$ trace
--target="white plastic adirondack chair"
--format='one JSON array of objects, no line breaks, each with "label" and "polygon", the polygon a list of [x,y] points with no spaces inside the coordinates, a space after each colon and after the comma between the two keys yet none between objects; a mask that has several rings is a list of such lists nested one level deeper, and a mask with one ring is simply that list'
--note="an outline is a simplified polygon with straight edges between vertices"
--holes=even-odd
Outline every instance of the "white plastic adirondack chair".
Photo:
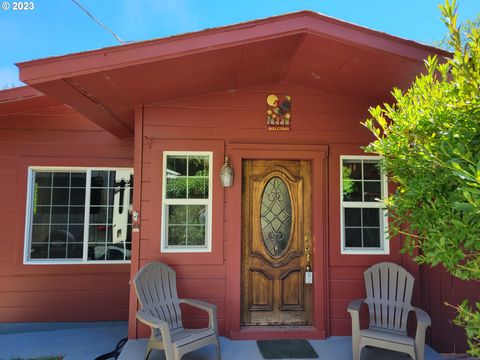
[{"label": "white plastic adirondack chair", "polygon": [[[141,307],[137,314],[139,321],[151,327],[151,335],[147,347],[145,359],[148,359],[152,349],[163,349],[167,360],[180,360],[183,355],[199,348],[212,344],[216,347],[217,359],[221,359],[218,337],[218,332],[216,312],[216,306],[202,301],[189,299],[179,299],[176,290],[176,272],[168,266],[159,262],[152,262],[141,268],[134,278],[134,285]],[[184,303],[205,311],[209,314],[209,328],[195,329],[183,329],[179,303]]]},{"label": "white plastic adirondack chair", "polygon": [[[425,334],[427,327],[431,325],[431,320],[428,314],[421,309],[411,306],[411,300],[414,282],[413,276],[399,265],[388,262],[382,262],[371,267],[365,271],[364,275],[367,298],[363,300],[355,300],[350,303],[348,309],[352,319],[352,340],[353,360],[359,360],[364,346],[372,346],[407,353],[415,360],[424,360]],[[370,321],[368,329],[361,330],[360,326],[359,313],[362,303],[368,304]],[[410,311],[415,311],[417,323],[415,340],[407,335],[407,319]]]}]

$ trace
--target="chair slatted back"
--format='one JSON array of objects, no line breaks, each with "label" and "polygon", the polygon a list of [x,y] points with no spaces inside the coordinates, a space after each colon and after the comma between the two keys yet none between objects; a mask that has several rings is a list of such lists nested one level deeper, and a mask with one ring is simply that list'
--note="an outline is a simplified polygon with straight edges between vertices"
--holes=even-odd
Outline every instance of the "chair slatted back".
[{"label": "chair slatted back", "polygon": [[396,264],[388,262],[383,262],[373,266],[366,270],[364,274],[367,297],[366,302],[369,308],[370,323],[370,327],[406,334],[408,314],[412,309],[411,300],[414,283],[414,279],[412,275],[402,267]]},{"label": "chair slatted back", "polygon": [[169,324],[170,330],[176,329],[182,327],[181,313],[179,303],[176,287],[176,276],[175,271],[165,264],[158,262],[151,262],[140,269],[133,280],[136,293],[142,309],[148,312],[153,316],[157,317],[165,321]]}]

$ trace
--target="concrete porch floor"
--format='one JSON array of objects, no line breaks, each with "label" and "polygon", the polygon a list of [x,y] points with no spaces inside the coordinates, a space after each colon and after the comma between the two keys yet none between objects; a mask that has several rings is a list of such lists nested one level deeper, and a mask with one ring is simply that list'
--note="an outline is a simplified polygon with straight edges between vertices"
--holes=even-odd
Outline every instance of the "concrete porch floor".
[{"label": "concrete porch floor", "polygon": [[101,355],[112,351],[120,340],[128,335],[127,321],[108,321],[109,322],[41,323],[0,323],[0,360],[23,359],[27,360],[50,356],[64,356],[64,360],[92,360]]},{"label": "concrete porch floor", "polygon": [[[12,324],[0,323],[0,360],[25,359],[33,359],[46,356],[64,356],[64,360],[92,360],[101,355],[112,351],[120,340],[127,336],[127,322],[50,323],[34,323]],[[325,340],[314,340],[310,342],[318,354],[320,360],[351,360],[351,337],[331,337]],[[263,360],[255,341],[235,341],[220,337],[220,343],[223,360]],[[129,340],[123,349],[119,358],[121,360],[143,360],[147,339]],[[409,360],[408,355],[374,348],[364,350],[362,354],[362,360]],[[208,360],[216,358],[213,345],[188,354],[181,360]],[[440,360],[444,358],[433,349],[427,347],[425,360]],[[148,359],[153,360],[164,359],[163,353],[155,350]]]},{"label": "concrete porch floor", "polygon": [[[351,360],[352,356],[351,349],[351,337],[331,337],[325,340],[311,340],[310,343],[316,351],[319,356],[319,360]],[[220,342],[221,351],[223,360],[264,360],[261,355],[254,340],[248,340],[236,341],[221,337]],[[380,349],[369,348],[362,351],[362,360],[407,360],[411,358],[408,355],[401,353]],[[121,354],[119,360],[143,359],[145,352],[147,339],[140,339],[138,340],[129,340],[123,349]],[[211,360],[215,359],[215,351],[213,345],[190,353],[184,356],[181,360]],[[444,359],[441,355],[431,348],[427,346],[425,360],[439,360]],[[156,360],[165,359],[163,352],[159,351],[153,351],[148,360]]]}]

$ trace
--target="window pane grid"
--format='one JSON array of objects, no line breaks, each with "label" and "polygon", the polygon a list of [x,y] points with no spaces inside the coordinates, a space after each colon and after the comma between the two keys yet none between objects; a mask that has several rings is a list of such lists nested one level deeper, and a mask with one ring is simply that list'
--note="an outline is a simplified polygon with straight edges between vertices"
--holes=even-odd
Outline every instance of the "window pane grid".
[{"label": "window pane grid", "polygon": [[192,248],[199,249],[207,249],[209,245],[209,232],[211,204],[211,191],[210,187],[211,175],[211,155],[203,153],[188,154],[184,153],[164,153],[164,182],[163,197],[164,201],[162,243],[162,248],[183,250]]},{"label": "window pane grid", "polygon": [[[380,235],[381,219],[380,221],[381,212],[379,209],[361,208],[348,208],[344,208],[345,243],[346,247],[355,248],[372,247],[372,244],[378,244],[380,247]],[[352,236],[356,236],[357,238],[353,240]],[[368,241],[364,238],[368,235]]]},{"label": "window pane grid", "polygon": [[[364,175],[364,171],[363,160],[361,160],[361,171],[362,177],[361,175],[362,196],[361,200],[362,202],[365,201],[365,190]],[[363,245],[363,230],[362,232],[362,247]]]},{"label": "window pane grid", "polygon": [[205,247],[205,243],[207,214],[208,209],[207,206],[195,205],[173,205],[167,207],[168,214],[167,219],[167,229],[168,238],[167,243],[168,247],[195,246]]},{"label": "window pane grid", "polygon": [[383,182],[381,172],[378,167],[379,161],[375,160],[356,158],[342,158],[342,190],[341,188],[342,222],[343,226],[342,235],[344,249],[371,249],[384,250],[384,244],[382,230],[384,226],[383,218],[385,213],[383,204],[377,200],[381,200],[383,192]]},{"label": "window pane grid", "polygon": [[[50,220],[52,217],[52,213],[53,205],[52,207],[53,201],[53,180],[54,174],[52,174],[51,178],[51,182],[50,187],[51,185],[50,196],[50,203],[49,201],[50,207]],[[46,254],[47,258],[50,258],[50,251],[51,243],[50,245],[51,239],[51,224],[49,224],[48,233],[47,256]]]},{"label": "window pane grid", "polygon": [[209,199],[209,155],[167,155],[166,160],[166,192],[165,199]]},{"label": "window pane grid", "polygon": [[[376,163],[370,160],[357,159],[359,160],[342,160],[342,183],[343,201],[368,202],[376,201],[376,199],[381,199],[382,195],[382,182],[380,176],[380,172],[378,168],[378,162]],[[365,170],[366,166],[369,169],[367,174]]]},{"label": "window pane grid", "polygon": [[133,179],[131,172],[119,171],[96,171],[92,176],[92,184],[101,186],[91,186],[89,223],[88,260],[92,261],[119,260],[130,259],[131,237],[131,212],[126,209],[127,203],[131,205],[132,200],[130,196]]},{"label": "window pane grid", "polygon": [[[72,197],[72,191],[82,190],[84,186],[80,180],[85,177],[85,172],[80,172],[76,173],[63,171],[61,172],[50,172],[46,175],[41,172],[34,173],[33,213],[31,247],[30,258],[63,259],[79,258],[79,255],[71,245],[82,241],[83,234],[78,232],[77,221],[71,215],[71,208],[74,207]],[[72,175],[76,177],[74,182],[75,188],[71,188],[72,182]],[[84,192],[79,194],[84,197]]]},{"label": "window pane grid", "polygon": [[126,260],[130,259],[131,237],[131,212],[133,175],[131,170],[91,170],[87,169],[77,170],[49,170],[36,169],[31,170],[33,191],[31,196],[29,238],[29,248],[27,259],[38,260],[79,260],[83,262],[93,260],[88,254],[89,243],[93,240],[89,236],[89,221],[90,213],[89,200],[92,189],[90,177],[94,175],[103,175],[103,186],[99,187],[105,190],[99,197],[98,209],[105,209],[105,219],[93,225],[103,227],[105,238],[102,242],[104,248],[103,255],[98,256],[98,260]]}]

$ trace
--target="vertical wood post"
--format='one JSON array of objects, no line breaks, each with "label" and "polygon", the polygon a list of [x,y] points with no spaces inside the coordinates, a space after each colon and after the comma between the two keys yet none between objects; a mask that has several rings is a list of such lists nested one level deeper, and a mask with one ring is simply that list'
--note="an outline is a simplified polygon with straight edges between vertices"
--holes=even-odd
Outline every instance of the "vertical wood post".
[{"label": "vertical wood post", "polygon": [[132,231],[132,247],[131,256],[130,279],[129,313],[128,322],[128,335],[129,339],[133,339],[137,338],[138,327],[137,325],[136,314],[138,306],[137,299],[133,286],[131,282],[133,278],[138,271],[140,266],[140,246],[142,215],[141,207],[142,193],[142,185],[143,153],[143,118],[144,116],[143,105],[135,107],[135,123],[134,146],[134,183],[133,206],[133,210],[138,212],[139,217],[138,221],[132,221],[133,223],[132,229],[136,226],[138,226],[137,231]]}]

